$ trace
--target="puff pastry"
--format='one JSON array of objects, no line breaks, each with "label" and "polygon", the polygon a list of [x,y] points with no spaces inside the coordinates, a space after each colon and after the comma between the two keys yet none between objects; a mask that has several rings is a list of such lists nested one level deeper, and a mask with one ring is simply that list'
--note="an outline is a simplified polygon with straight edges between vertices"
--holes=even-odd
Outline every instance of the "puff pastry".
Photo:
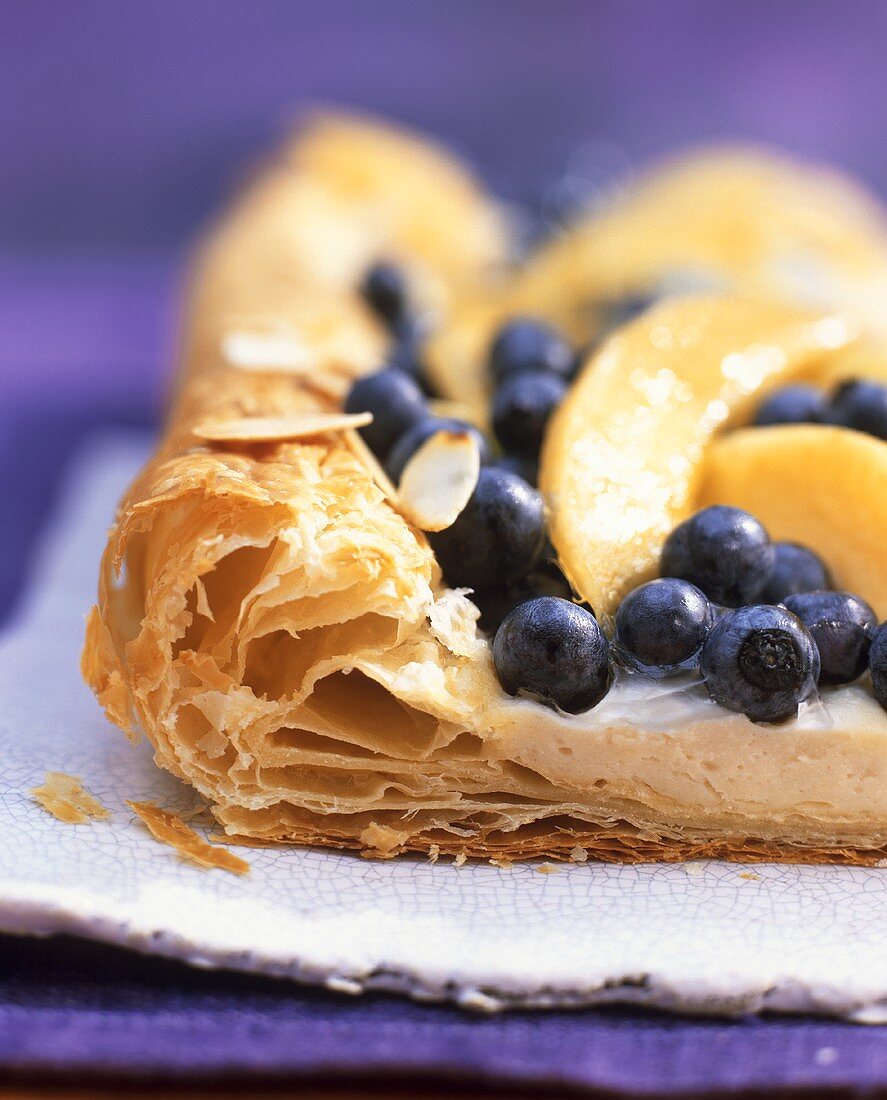
[{"label": "puff pastry", "polygon": [[322,116],[259,178],[201,249],[191,285],[181,375],[170,420],[157,451],[123,499],[102,562],[98,601],[89,618],[82,671],[111,720],[131,735],[149,737],[159,764],[198,789],[229,836],[353,849],[382,857],[405,851],[510,858],[682,859],[707,855],[746,859],[873,862],[887,855],[887,717],[864,687],[844,688],[775,732],[727,712],[685,686],[636,679],[618,683],[596,709],[574,718],[502,693],[474,606],[463,592],[446,590],[426,538],[401,515],[396,497],[349,424],[336,417],[350,379],[379,364],[385,337],[353,289],[366,265],[385,254],[408,266],[425,301],[441,316],[502,270],[507,246],[500,215],[463,168],[420,140],[371,122]]}]

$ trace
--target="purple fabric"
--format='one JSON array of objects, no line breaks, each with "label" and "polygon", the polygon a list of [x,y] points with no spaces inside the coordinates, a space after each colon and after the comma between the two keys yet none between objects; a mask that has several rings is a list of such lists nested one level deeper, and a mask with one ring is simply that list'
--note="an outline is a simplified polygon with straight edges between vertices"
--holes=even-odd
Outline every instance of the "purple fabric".
[{"label": "purple fabric", "polygon": [[[277,982],[204,972],[75,941],[31,941],[0,937],[0,1072],[12,1070],[133,1076],[306,1075],[397,1076],[571,1086],[661,1095],[738,1090],[841,1087],[858,1093],[887,1086],[887,1031],[811,1019],[749,1020],[733,1024],[623,1011],[562,1012],[477,1019],[451,1009],[377,997],[353,1000]],[[5,521],[0,530],[0,602],[12,605],[26,575],[27,551],[47,511],[61,467],[84,434],[104,422],[152,423],[160,410],[164,362],[168,362],[175,264],[159,260],[0,263],[0,376],[4,381],[4,400],[0,405],[0,456]],[[44,463],[32,462],[31,439],[39,437]]]},{"label": "purple fabric", "polygon": [[300,103],[345,103],[398,117],[444,136],[469,153],[500,189],[519,197],[563,170],[575,148],[592,141],[591,159],[622,168],[688,143],[735,137],[769,141],[849,167],[883,191],[887,190],[887,155],[882,108],[887,39],[887,5],[826,0],[743,0],[742,4],[694,0],[636,3],[619,0],[421,0],[78,0],[74,4],[3,0],[0,18],[0,142],[5,170],[0,178],[0,244],[176,244],[242,174],[245,156],[263,151]]},{"label": "purple fabric", "polygon": [[[14,608],[26,574],[29,550],[52,501],[59,473],[84,435],[108,422],[152,426],[159,418],[167,372],[172,361],[172,304],[176,265],[167,258],[142,257],[135,261],[88,258],[49,259],[45,257],[12,260],[0,258],[0,376],[3,398],[0,402],[0,494],[14,509],[0,530],[0,618]],[[34,440],[39,440],[39,460],[35,461]]]},{"label": "purple fabric", "polygon": [[22,941],[0,937],[0,1069],[128,1077],[240,1077],[258,1075],[323,1078],[387,1076],[596,1090],[662,1096],[758,1090],[843,1089],[856,1094],[887,1087],[887,1031],[837,1025],[824,1021],[784,1019],[736,1021],[688,1020],[624,1010],[523,1014],[485,1018],[438,1006],[421,1006],[380,995],[352,1000],[275,981],[190,970],[184,966],[72,940]]}]

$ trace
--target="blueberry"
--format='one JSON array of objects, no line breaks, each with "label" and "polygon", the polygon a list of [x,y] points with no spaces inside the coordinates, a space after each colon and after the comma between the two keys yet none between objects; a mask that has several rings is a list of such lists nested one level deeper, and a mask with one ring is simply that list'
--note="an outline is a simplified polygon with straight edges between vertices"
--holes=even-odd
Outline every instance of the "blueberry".
[{"label": "blueberry", "polygon": [[877,619],[871,607],[859,597],[846,592],[818,591],[788,596],[783,602],[785,607],[799,618],[809,630],[819,649],[821,661],[820,682],[835,684],[850,683],[862,675],[867,666],[872,634],[877,625]]},{"label": "blueberry", "polygon": [[518,475],[530,484],[536,486],[538,482],[538,462],[518,455],[506,454],[496,460],[495,465]]},{"label": "blueberry", "polygon": [[475,590],[471,598],[481,611],[479,626],[488,633],[494,633],[504,619],[514,608],[527,601],[542,596],[558,597],[570,601],[572,597],[572,592],[569,584],[562,574],[543,569],[538,566],[532,572],[509,585]]},{"label": "blueberry", "polygon": [[388,325],[393,327],[403,320],[407,312],[407,289],[405,280],[399,268],[393,264],[386,262],[378,262],[365,273],[360,290],[364,299],[373,311]]},{"label": "blueberry", "polygon": [[549,372],[537,371],[525,371],[505,379],[494,396],[492,406],[492,424],[496,436],[506,451],[534,460],[538,458],[546,425],[551,414],[563,399],[567,391],[567,383],[560,377]]},{"label": "blueberry", "polygon": [[760,598],[763,603],[781,603],[786,597],[799,593],[827,589],[831,586],[831,579],[827,567],[813,551],[804,546],[788,542],[774,542],[775,556],[774,566]]},{"label": "blueberry", "polygon": [[427,334],[425,326],[416,318],[408,317],[395,326],[393,332],[393,342],[387,356],[388,364],[397,367],[412,376],[426,396],[435,396],[434,388],[428,377],[423,355],[423,348]]},{"label": "blueberry", "polygon": [[509,614],[497,631],[493,645],[493,658],[500,682],[506,693],[526,695],[570,713],[577,713],[595,706],[606,694],[610,684],[609,647],[607,640],[593,615],[569,601],[554,597],[541,597],[521,604]]},{"label": "blueberry", "polygon": [[391,449],[385,462],[386,471],[394,482],[398,482],[408,461],[423,442],[435,432],[443,429],[470,432],[477,440],[480,451],[482,464],[489,460],[489,448],[483,433],[475,426],[456,419],[427,416],[415,423],[399,438]]},{"label": "blueberry", "polygon": [[491,346],[489,360],[490,369],[493,380],[498,385],[508,376],[528,370],[545,371],[567,378],[572,371],[574,359],[571,347],[557,330],[541,322],[527,318],[518,318],[508,322],[500,328]]},{"label": "blueberry", "polygon": [[528,573],[536,563],[544,546],[545,530],[544,504],[539,493],[516,475],[495,467],[481,468],[477,486],[466,507],[450,527],[428,537],[448,584],[454,587],[463,586],[482,588],[498,584],[507,584]]},{"label": "blueberry", "polygon": [[712,698],[727,709],[743,713],[755,722],[782,722],[796,715],[800,703],[814,694],[819,671],[819,656],[815,642],[802,622],[783,607],[770,605],[755,605],[728,612],[716,622],[703,646],[700,658],[700,668]]},{"label": "blueberry", "polygon": [[874,694],[881,706],[887,709],[887,622],[874,631],[869,656],[870,670]]},{"label": "blueberry", "polygon": [[428,416],[424,397],[417,383],[404,371],[392,367],[357,379],[352,386],[345,400],[344,408],[347,413],[371,412],[374,418],[372,422],[360,430],[367,444],[377,457],[384,460],[394,443],[408,430]]},{"label": "blueberry", "polygon": [[759,406],[753,422],[757,426],[818,422],[822,419],[826,402],[821,391],[809,385],[797,384],[781,388],[771,393]]},{"label": "blueberry", "polygon": [[633,590],[623,599],[616,616],[616,637],[620,653],[633,667],[660,671],[664,673],[688,666],[698,654],[712,626],[713,610],[707,598],[697,587],[685,581],[669,578],[650,581]]},{"label": "blueberry", "polygon": [[828,423],[853,429],[867,433],[883,440],[887,440],[887,386],[875,382],[862,380],[850,380],[840,385],[834,393],[825,414]]},{"label": "blueberry", "polygon": [[676,527],[668,537],[662,550],[660,571],[662,576],[679,578],[694,584],[715,603],[729,607],[738,607],[755,601],[761,594],[773,568],[775,552],[766,530],[754,517],[739,509],[722,505],[713,505],[699,512]]}]

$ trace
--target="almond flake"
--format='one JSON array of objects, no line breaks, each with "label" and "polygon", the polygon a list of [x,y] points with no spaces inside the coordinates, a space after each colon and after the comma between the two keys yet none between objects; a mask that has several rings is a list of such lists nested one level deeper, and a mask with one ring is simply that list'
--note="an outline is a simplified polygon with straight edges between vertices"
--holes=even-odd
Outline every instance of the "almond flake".
[{"label": "almond flake", "polygon": [[81,782],[77,777],[61,772],[47,772],[43,786],[32,789],[31,793],[35,800],[54,817],[67,824],[85,824],[90,818],[103,820],[110,817],[109,811],[95,798],[84,789]]},{"label": "almond flake", "polygon": [[465,431],[441,430],[430,436],[418,449],[404,468],[398,491],[401,510],[406,518],[422,531],[440,531],[452,525],[465,507],[477,484],[480,467],[480,456],[476,437]]},{"label": "almond flake", "polygon": [[254,333],[243,331],[237,331],[226,334],[222,341],[222,352],[229,365],[245,371],[275,371],[302,375],[316,368],[318,356],[302,339],[290,333]]},{"label": "almond flake", "polygon": [[249,874],[250,867],[248,863],[224,849],[213,845],[203,839],[178,816],[150,802],[136,802],[127,800],[127,804],[138,816],[155,839],[175,849],[182,857],[204,868],[218,868],[239,875]]},{"label": "almond flake", "polygon": [[347,414],[343,413],[307,412],[287,417],[250,417],[205,421],[191,429],[194,435],[209,442],[264,442],[285,441],[311,437],[328,432],[342,431],[367,425],[372,421],[372,413]]}]

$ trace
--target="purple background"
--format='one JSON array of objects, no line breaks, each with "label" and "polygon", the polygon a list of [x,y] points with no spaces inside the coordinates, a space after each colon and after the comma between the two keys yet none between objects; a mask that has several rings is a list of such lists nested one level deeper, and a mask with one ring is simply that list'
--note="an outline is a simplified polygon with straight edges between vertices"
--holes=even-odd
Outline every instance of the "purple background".
[{"label": "purple background", "polygon": [[[593,166],[622,172],[677,145],[717,137],[758,138],[841,163],[887,193],[887,127],[883,105],[887,50],[887,6],[874,0],[409,0],[0,0],[0,489],[0,614],[17,606],[31,552],[65,463],[85,433],[110,422],[156,424],[170,364],[178,262],[190,234],[306,101],[354,104],[399,117],[441,135],[470,156],[504,195],[533,202],[588,142]],[[404,1074],[516,1083],[549,1082],[660,1095],[758,1088],[887,1089],[887,1031],[811,1020],[704,1022],[627,1012],[575,1012],[476,1020],[450,1010],[380,998],[351,1001],[278,983],[202,973],[70,941],[42,944],[0,938],[0,1071],[97,1072],[115,1075]]]},{"label": "purple background", "polygon": [[633,164],[683,143],[724,136],[769,140],[845,165],[887,189],[887,127],[883,108],[887,43],[887,5],[873,0],[393,0],[3,0],[0,10],[0,140],[4,169],[0,186],[0,244],[166,246],[178,243],[239,176],[250,155],[265,148],[300,103],[321,101],[361,105],[423,126],[463,148],[498,186],[514,195],[525,195],[563,168],[570,151],[587,140],[610,142]]}]

